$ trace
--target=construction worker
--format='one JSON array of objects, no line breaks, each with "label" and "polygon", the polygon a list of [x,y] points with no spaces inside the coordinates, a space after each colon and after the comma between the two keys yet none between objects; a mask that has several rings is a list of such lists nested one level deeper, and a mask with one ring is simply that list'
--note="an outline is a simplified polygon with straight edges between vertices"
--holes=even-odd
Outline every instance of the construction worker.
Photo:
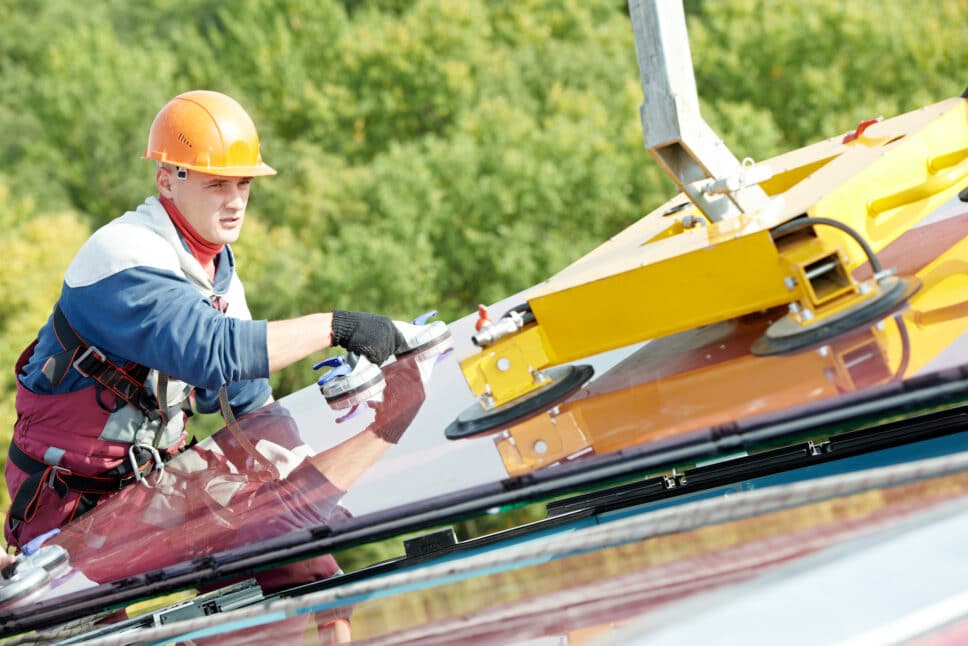
[{"label": "construction worker", "polygon": [[240,236],[253,177],[276,174],[262,159],[256,128],[246,111],[231,97],[212,91],[192,91],[175,97],[162,108],[152,123],[144,158],[156,161],[156,195],[93,233],[66,270],[61,296],[47,322],[17,362],[17,418],[5,474],[12,502],[3,530],[8,544],[18,546],[91,510],[106,496],[147,474],[186,446],[185,422],[193,400],[197,411],[240,417],[271,401],[269,374],[335,344],[380,365],[404,340],[388,317],[341,310],[276,321],[252,320],[230,246]]}]

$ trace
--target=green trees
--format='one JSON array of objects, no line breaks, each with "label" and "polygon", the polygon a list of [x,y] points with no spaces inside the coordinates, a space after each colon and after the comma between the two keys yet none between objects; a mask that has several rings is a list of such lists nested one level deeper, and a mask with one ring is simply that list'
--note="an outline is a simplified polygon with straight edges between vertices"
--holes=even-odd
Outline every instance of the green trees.
[{"label": "green trees", "polygon": [[[264,156],[281,173],[255,183],[245,234],[236,249],[254,315],[271,319],[338,307],[369,309],[406,319],[434,307],[449,321],[546,277],[670,197],[671,187],[642,147],[638,108],[642,98],[625,0],[238,0],[232,3],[105,0],[81,5],[67,0],[0,0],[0,224],[0,243],[9,260],[0,297],[0,332],[3,338],[0,414],[3,430],[12,424],[12,360],[48,315],[65,266],[88,232],[141,201],[152,189],[152,166],[139,160],[150,120],[168,98],[187,89],[211,88],[232,94],[251,112],[261,132]],[[895,114],[960,93],[964,85],[965,0],[912,4],[902,0],[844,1],[687,0],[691,44],[705,116],[740,157],[761,158],[848,130],[864,117]],[[279,395],[311,382],[308,361],[273,377]]]},{"label": "green trees", "polygon": [[966,57],[962,46],[968,2],[958,0],[913,4],[889,0],[862,3],[834,1],[800,3],[759,0],[725,0],[713,2],[691,2],[690,36],[700,95],[709,100],[749,103],[767,113],[782,133],[784,148],[794,148],[853,128],[860,120],[880,115],[888,117],[961,93],[968,81],[965,72]]},{"label": "green trees", "polygon": [[[0,258],[4,258],[4,269],[0,274],[0,349],[0,427],[4,463],[6,458],[6,446],[11,436],[16,417],[14,402],[16,387],[13,367],[20,354],[31,341],[37,329],[47,318],[60,291],[60,278],[72,256],[63,249],[78,249],[90,233],[88,228],[75,212],[41,211],[31,198],[14,196],[5,177],[0,174]],[[0,489],[0,508],[7,509],[9,498],[4,484]]]}]

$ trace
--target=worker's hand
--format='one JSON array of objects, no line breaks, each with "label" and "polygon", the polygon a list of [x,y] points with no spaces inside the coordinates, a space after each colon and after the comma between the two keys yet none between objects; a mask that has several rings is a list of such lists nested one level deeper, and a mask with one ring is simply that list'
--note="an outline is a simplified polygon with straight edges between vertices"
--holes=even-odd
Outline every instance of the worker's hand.
[{"label": "worker's hand", "polygon": [[333,344],[343,347],[350,352],[364,356],[372,363],[378,366],[405,344],[405,340],[390,318],[369,313],[337,310],[333,314],[332,328],[333,332]]}]

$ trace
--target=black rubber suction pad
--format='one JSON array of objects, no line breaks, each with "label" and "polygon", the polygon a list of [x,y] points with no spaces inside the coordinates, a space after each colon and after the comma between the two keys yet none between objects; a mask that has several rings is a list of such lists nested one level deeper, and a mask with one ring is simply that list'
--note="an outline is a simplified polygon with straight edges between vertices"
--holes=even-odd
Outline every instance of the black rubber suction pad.
[{"label": "black rubber suction pad", "polygon": [[550,408],[578,389],[594,375],[594,369],[589,365],[567,365],[548,369],[543,371],[550,378],[549,382],[534,391],[491,409],[487,410],[479,403],[475,403],[458,416],[446,429],[445,436],[449,439],[459,439],[492,430],[504,428]]},{"label": "black rubber suction pad", "polygon": [[760,356],[783,354],[795,351],[818,344],[864,325],[873,323],[887,315],[914,295],[921,286],[920,280],[915,277],[892,277],[882,279],[877,295],[845,310],[817,324],[805,327],[787,317],[782,318],[771,325],[762,336],[755,341],[751,347],[751,353]]}]

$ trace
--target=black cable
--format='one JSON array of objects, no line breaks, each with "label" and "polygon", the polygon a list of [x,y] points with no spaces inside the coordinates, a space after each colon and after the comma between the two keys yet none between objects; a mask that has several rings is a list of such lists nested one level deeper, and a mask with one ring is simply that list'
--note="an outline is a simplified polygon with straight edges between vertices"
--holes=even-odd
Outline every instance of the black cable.
[{"label": "black cable", "polygon": [[882,272],[882,267],[875,253],[869,245],[856,230],[841,222],[829,218],[806,216],[784,223],[771,231],[774,238],[814,225],[825,225],[834,227],[848,234],[860,245],[867,257],[875,277]]},{"label": "black cable", "polygon": [[911,352],[910,345],[910,341],[907,329],[902,317],[899,314],[892,317],[895,321],[901,342],[901,359],[893,377],[890,381],[897,382],[902,382],[909,364]]}]

